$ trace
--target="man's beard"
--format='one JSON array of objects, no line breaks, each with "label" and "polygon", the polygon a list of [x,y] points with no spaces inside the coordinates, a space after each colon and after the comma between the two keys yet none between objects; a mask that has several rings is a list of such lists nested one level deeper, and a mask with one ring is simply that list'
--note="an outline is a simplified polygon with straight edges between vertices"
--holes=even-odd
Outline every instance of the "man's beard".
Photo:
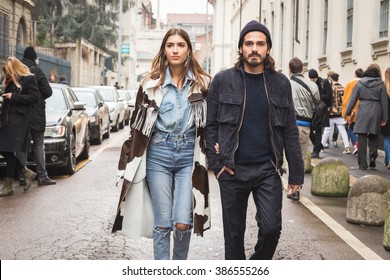
[{"label": "man's beard", "polygon": [[[253,67],[256,67],[262,65],[264,63],[265,59],[262,58],[260,54],[256,54],[260,59],[259,60],[257,59],[252,59],[249,55],[248,58],[244,58],[244,62],[245,62],[249,65]],[[254,54],[250,54],[253,56]]]}]

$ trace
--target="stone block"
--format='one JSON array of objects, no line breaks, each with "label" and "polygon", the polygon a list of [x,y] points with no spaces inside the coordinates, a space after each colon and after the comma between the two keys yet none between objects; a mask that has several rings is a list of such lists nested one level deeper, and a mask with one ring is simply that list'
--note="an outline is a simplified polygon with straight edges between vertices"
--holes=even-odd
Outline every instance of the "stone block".
[{"label": "stone block", "polygon": [[385,215],[384,230],[384,235],[383,244],[384,248],[388,251],[390,251],[390,207],[388,207],[388,208]]},{"label": "stone block", "polygon": [[348,222],[365,225],[378,226],[383,226],[384,224],[385,214],[390,202],[388,198],[388,194],[390,190],[390,182],[381,176],[375,175],[367,175],[358,179],[351,188],[348,195],[346,214],[346,218]]},{"label": "stone block", "polygon": [[311,194],[321,196],[342,197],[347,197],[350,186],[350,182],[349,167],[342,161],[336,158],[329,157],[323,159],[319,161],[313,169],[312,171]]}]

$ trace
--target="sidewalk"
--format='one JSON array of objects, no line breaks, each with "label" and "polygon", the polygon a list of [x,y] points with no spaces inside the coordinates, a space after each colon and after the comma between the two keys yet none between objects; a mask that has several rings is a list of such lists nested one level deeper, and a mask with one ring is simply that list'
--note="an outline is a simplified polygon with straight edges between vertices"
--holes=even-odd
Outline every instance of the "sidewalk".
[{"label": "sidewalk", "polygon": [[[350,175],[350,180],[351,187],[355,181],[359,178],[366,175],[377,175],[382,177],[390,181],[390,170],[384,164],[384,151],[378,150],[378,157],[376,160],[376,169],[358,170],[360,169],[354,170],[349,169]],[[348,167],[354,166],[358,166],[358,162],[357,155],[347,154],[343,154],[343,145],[341,141],[338,142],[338,147],[334,147],[331,145],[327,148],[320,152],[320,159],[311,159],[312,163],[312,166],[315,166],[318,162],[320,160],[327,157],[333,157],[338,159],[344,162]],[[369,160],[367,158],[367,164],[369,164]],[[312,150],[312,147],[309,148]]]}]

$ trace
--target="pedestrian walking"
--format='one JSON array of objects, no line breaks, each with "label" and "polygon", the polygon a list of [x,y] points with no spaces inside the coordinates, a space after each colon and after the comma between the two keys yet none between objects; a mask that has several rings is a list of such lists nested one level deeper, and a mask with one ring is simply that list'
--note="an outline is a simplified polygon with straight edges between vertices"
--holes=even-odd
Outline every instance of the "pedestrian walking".
[{"label": "pedestrian walking", "polygon": [[[317,103],[321,101],[317,85],[313,82],[305,78],[302,73],[303,71],[303,62],[298,58],[294,58],[289,61],[290,80],[292,91],[292,96],[295,110],[296,122],[299,132],[299,140],[305,169],[307,165],[307,152],[309,148],[309,142],[310,128],[314,114],[314,109]],[[299,192],[296,192],[295,195],[288,194],[287,197],[295,200],[299,200]]]},{"label": "pedestrian walking", "polygon": [[[32,152],[35,164],[36,164],[36,170],[38,182],[38,186],[51,185],[56,184],[56,181],[49,178],[46,168],[46,163],[44,143],[44,135],[46,127],[46,123],[45,100],[52,95],[52,89],[46,77],[41,68],[36,65],[37,55],[33,47],[30,46],[25,49],[21,62],[25,64],[36,77],[40,95],[39,102],[31,106],[30,128],[29,132],[32,142]],[[27,153],[22,152],[18,152],[17,156],[20,162],[24,165],[26,165],[27,159]]]},{"label": "pedestrian walking", "polygon": [[[390,122],[386,122],[386,125],[382,126],[381,129],[381,134],[383,135],[384,141],[384,149],[385,153],[384,164],[389,170],[390,168]],[[390,109],[390,68],[386,68],[385,73],[384,78],[385,76],[384,82],[385,84],[388,97],[388,109],[389,111]],[[388,111],[388,115],[390,115],[390,112]]]},{"label": "pedestrian walking", "polygon": [[[325,112],[326,116],[323,117],[323,122],[316,127],[312,126],[310,128],[310,139],[313,145],[313,150],[311,156],[313,158],[318,158],[321,151],[324,147],[321,142],[323,131],[325,127],[329,126],[329,113]],[[323,78],[319,77],[318,73],[315,69],[311,69],[308,71],[308,75],[311,81],[315,82],[317,84],[319,91],[321,100],[330,107],[332,103],[332,88],[328,80]]]},{"label": "pedestrian walking", "polygon": [[[203,235],[203,231],[210,227],[210,217],[208,201],[208,181],[204,148],[203,132],[206,122],[206,94],[211,77],[203,70],[194,55],[190,38],[186,31],[176,28],[172,28],[165,34],[158,53],[152,63],[152,70],[142,82],[137,95],[135,109],[132,115],[131,124],[131,137],[125,143],[122,151],[120,169],[124,169],[124,163],[128,163],[125,171],[137,170],[134,177],[125,179],[118,208],[118,214],[114,225],[113,232],[122,228],[125,223],[126,215],[133,209],[140,207],[138,203],[132,206],[124,203],[131,200],[128,188],[136,187],[134,183],[145,181],[145,174],[150,193],[153,206],[153,250],[155,259],[170,259],[171,232],[173,232],[173,259],[187,259],[192,229],[197,234]],[[125,205],[125,212],[121,212]]]},{"label": "pedestrian walking", "polygon": [[321,142],[324,147],[329,140],[330,135],[332,128],[336,125],[341,135],[343,142],[344,147],[343,154],[349,154],[351,153],[349,145],[348,135],[347,134],[345,124],[346,126],[346,120],[342,116],[342,96],[344,93],[344,88],[339,82],[339,74],[333,72],[330,77],[332,80],[332,89],[333,91],[332,104],[329,108],[329,126],[324,128],[324,132],[323,133]]},{"label": "pedestrian walking", "polygon": [[346,108],[351,96],[353,89],[357,83],[363,75],[363,69],[359,68],[355,70],[355,79],[347,83],[345,89],[344,94],[342,100],[342,116],[346,119],[347,123],[346,128],[348,136],[351,141],[352,146],[353,145],[354,149],[352,153],[354,155],[356,155],[358,151],[358,141],[357,136],[353,131],[354,126],[356,122],[356,115],[358,107],[359,101],[359,99],[356,103],[354,108],[352,109],[351,116],[346,116],[345,114]]},{"label": "pedestrian walking", "polygon": [[2,73],[5,78],[4,82],[5,88],[3,95],[4,100],[1,117],[0,138],[0,153],[5,158],[6,164],[6,173],[3,186],[0,190],[0,197],[11,195],[14,193],[12,186],[16,170],[22,172],[26,180],[26,185],[22,188],[26,192],[31,186],[36,174],[21,163],[20,163],[15,154],[17,152],[26,152],[27,145],[29,140],[28,134],[30,123],[31,107],[39,101],[39,91],[35,76],[29,70],[21,61],[14,57],[8,57],[2,68]]},{"label": "pedestrian walking", "polygon": [[205,133],[207,155],[210,167],[219,181],[222,205],[225,247],[225,259],[245,259],[244,237],[246,226],[246,216],[249,195],[252,193],[257,208],[256,219],[258,228],[258,240],[250,259],[272,259],[281,234],[282,183],[280,176],[284,149],[289,167],[288,188],[292,190],[292,195],[299,190],[304,181],[304,170],[291,90],[291,85],[287,77],[275,70],[275,62],[270,54],[272,42],[268,28],[254,19],[246,24],[240,34],[238,46],[238,60],[234,67],[217,73],[213,79],[207,98],[207,123]]},{"label": "pedestrian walking", "polygon": [[[374,169],[376,166],[376,162],[379,137],[381,126],[385,125],[388,119],[388,98],[385,85],[381,77],[381,70],[378,64],[372,64],[367,67],[362,78],[358,81],[352,92],[349,102],[346,109],[345,115],[350,116],[354,107],[358,100],[360,100],[356,117],[356,123],[354,127],[354,133],[358,135],[358,141],[359,145],[358,154],[358,167],[354,166],[351,168],[365,170],[369,167]],[[369,165],[367,165],[367,143],[369,146]]]}]

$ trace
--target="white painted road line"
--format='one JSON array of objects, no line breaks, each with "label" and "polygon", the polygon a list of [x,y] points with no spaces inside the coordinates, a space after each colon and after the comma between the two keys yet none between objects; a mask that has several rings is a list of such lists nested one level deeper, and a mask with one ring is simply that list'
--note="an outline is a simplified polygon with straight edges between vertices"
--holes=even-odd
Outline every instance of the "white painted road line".
[{"label": "white painted road line", "polygon": [[331,217],[306,197],[301,194],[300,201],[304,206],[321,220],[325,224],[337,235],[348,244],[348,245],[365,259],[368,260],[384,260],[374,252],[363,243],[350,232],[338,223]]}]

